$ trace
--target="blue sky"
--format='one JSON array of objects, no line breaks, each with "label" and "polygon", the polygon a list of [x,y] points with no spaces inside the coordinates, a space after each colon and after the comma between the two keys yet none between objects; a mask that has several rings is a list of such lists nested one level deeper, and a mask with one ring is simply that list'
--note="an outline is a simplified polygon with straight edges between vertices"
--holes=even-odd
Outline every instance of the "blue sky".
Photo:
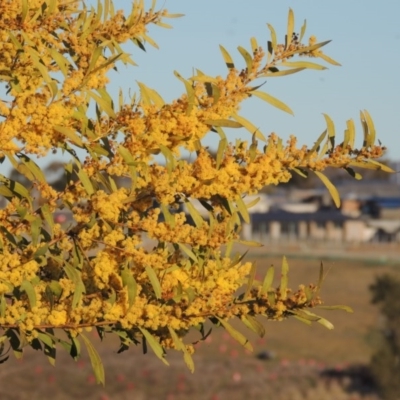
[{"label": "blue sky", "polygon": [[[288,9],[292,8],[295,15],[295,30],[299,31],[303,21],[307,20],[306,38],[313,34],[317,36],[318,41],[333,40],[322,50],[343,65],[338,67],[328,65],[321,60],[329,69],[322,71],[305,71],[286,77],[268,79],[262,89],[288,104],[294,112],[293,116],[276,109],[261,100],[254,98],[246,100],[240,113],[252,121],[264,135],[274,132],[286,140],[292,133],[298,137],[299,143],[311,146],[325,128],[325,121],[321,113],[327,113],[335,122],[338,144],[345,128],[347,119],[354,118],[356,125],[359,146],[362,142],[362,133],[358,112],[366,108],[374,119],[378,138],[388,149],[387,156],[394,160],[400,160],[400,26],[398,19],[400,12],[400,1],[344,0],[318,2],[314,0],[204,0],[200,1],[184,0],[158,0],[158,7],[166,7],[170,12],[186,14],[181,18],[168,20],[173,26],[173,30],[150,26],[149,35],[160,45],[158,50],[148,45],[146,53],[132,45],[126,47],[139,67],[119,67],[119,73],[113,73],[108,90],[116,96],[121,86],[128,95],[128,90],[137,91],[137,80],[157,90],[167,100],[172,100],[185,92],[183,85],[173,74],[174,69],[187,78],[191,76],[194,68],[198,68],[207,74],[213,76],[226,74],[227,70],[219,49],[220,43],[232,54],[238,68],[243,66],[243,60],[236,48],[240,45],[250,50],[250,39],[253,35],[264,49],[270,37],[266,23],[272,24],[276,29],[279,42],[283,42],[286,29]],[[237,138],[250,139],[250,134],[244,129],[227,129],[226,133],[232,142]],[[130,8],[131,0],[114,0],[115,9]],[[213,148],[217,146],[219,138],[211,135],[203,143]],[[49,162],[49,157],[38,161],[39,165],[44,166]],[[98,1],[90,0],[86,3],[95,5]]]},{"label": "blue sky", "polygon": [[[242,108],[243,115],[250,119],[265,135],[274,132],[286,139],[291,134],[298,136],[300,144],[311,145],[326,127],[322,113],[330,115],[336,124],[338,141],[345,128],[346,120],[352,118],[356,121],[358,144],[362,144],[362,132],[359,120],[359,111],[366,108],[373,117],[377,131],[377,136],[388,149],[387,156],[400,161],[400,25],[397,20],[400,13],[400,1],[344,0],[317,2],[313,0],[251,0],[246,2],[237,0],[167,0],[157,2],[172,12],[185,13],[183,18],[170,20],[173,30],[150,27],[150,35],[159,44],[159,51],[147,45],[146,54],[133,47],[133,58],[140,66],[125,72],[120,68],[120,76],[114,76],[113,85],[136,88],[136,79],[155,89],[167,100],[178,96],[185,90],[173,74],[174,69],[185,77],[191,76],[194,68],[198,68],[209,75],[224,75],[227,71],[219,50],[220,43],[228,50],[240,67],[243,60],[236,48],[240,45],[249,49],[249,40],[253,35],[264,48],[269,37],[266,22],[273,24],[282,42],[286,31],[287,16],[289,7],[294,10],[296,22],[295,30],[299,31],[303,21],[307,20],[306,39],[312,34],[317,35],[318,41],[333,40],[323,50],[327,54],[341,63],[341,67],[330,66],[325,71],[306,71],[287,77],[269,79],[262,89],[287,103],[294,110],[295,117],[276,109],[257,99],[249,99]],[[246,130],[227,130],[230,138],[250,138]],[[116,0],[115,5],[118,9],[127,5],[127,0]],[[211,137],[204,143],[215,147],[217,138]]]}]

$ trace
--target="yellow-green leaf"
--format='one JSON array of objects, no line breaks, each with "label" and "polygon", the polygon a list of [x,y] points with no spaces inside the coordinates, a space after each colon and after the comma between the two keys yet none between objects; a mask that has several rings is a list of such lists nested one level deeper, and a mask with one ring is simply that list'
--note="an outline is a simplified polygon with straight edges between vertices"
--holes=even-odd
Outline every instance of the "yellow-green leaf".
[{"label": "yellow-green leaf", "polygon": [[341,310],[345,311],[349,313],[353,313],[354,312],[352,308],[348,306],[344,305],[339,305],[329,306],[319,305],[318,308],[329,310]]},{"label": "yellow-green leaf", "polygon": [[194,254],[192,250],[191,250],[185,245],[181,243],[178,243],[178,245],[181,251],[185,253],[189,258],[196,262],[198,262],[198,259],[195,254]]},{"label": "yellow-green leaf", "polygon": [[327,131],[329,140],[331,145],[331,149],[333,149],[335,146],[335,129],[334,124],[332,120],[328,115],[323,113],[327,126]]},{"label": "yellow-green leaf", "polygon": [[375,142],[376,136],[376,132],[373,121],[369,113],[365,110],[364,109],[364,114],[363,112],[365,123],[367,124],[368,130],[368,134],[367,147],[369,146],[373,146]]},{"label": "yellow-green leaf", "polygon": [[153,288],[155,294],[158,300],[159,299],[161,298],[161,286],[158,278],[155,271],[154,270],[151,266],[147,265],[145,268],[147,274],[149,278]]},{"label": "yellow-green leaf", "polygon": [[196,226],[198,228],[199,228],[203,225],[204,221],[198,210],[196,209],[190,201],[191,200],[186,200],[185,203],[185,205]]},{"label": "yellow-green leaf", "polygon": [[274,52],[276,48],[277,44],[277,39],[275,30],[272,25],[268,24],[267,25],[270,31],[271,36],[271,40],[272,50]]},{"label": "yellow-green leaf", "polygon": [[83,143],[81,138],[79,137],[74,129],[63,126],[57,125],[56,125],[52,127],[54,128],[53,129],[61,133],[67,137],[71,142],[73,144],[79,147],[83,147]]},{"label": "yellow-green leaf", "polygon": [[280,62],[280,66],[288,67],[293,68],[312,69],[315,70],[323,70],[327,69],[327,68],[321,65],[312,62],[302,61],[297,61],[289,62],[291,61],[287,61],[283,62]]},{"label": "yellow-green leaf", "polygon": [[257,127],[245,118],[237,114],[233,114],[232,117],[233,118],[237,121],[252,134],[256,133],[255,134],[255,136],[260,140],[267,142],[265,136],[261,133]]},{"label": "yellow-green leaf", "polygon": [[248,72],[249,73],[253,72],[252,71],[253,63],[253,59],[251,55],[247,50],[240,46],[239,45],[238,50],[243,57],[245,61]]},{"label": "yellow-green leaf", "polygon": [[286,300],[287,294],[288,275],[289,267],[286,257],[284,255],[282,262],[281,275],[280,290],[281,298]]},{"label": "yellow-green leaf", "polygon": [[169,331],[172,339],[173,339],[176,349],[179,350],[183,351],[184,355],[184,360],[187,365],[189,369],[193,374],[194,370],[194,362],[185,345],[173,329],[169,326],[168,327]]},{"label": "yellow-green leaf", "polygon": [[341,64],[325,54],[321,52],[319,54],[318,52],[318,57],[321,58],[327,62],[333,65],[337,66],[341,66]]},{"label": "yellow-green leaf", "polygon": [[302,26],[300,31],[299,42],[301,42],[304,36],[306,30],[307,24],[305,19],[304,22]]},{"label": "yellow-green leaf", "polygon": [[169,365],[167,361],[164,356],[164,351],[161,345],[145,328],[139,327],[139,328],[147,342],[150,346],[156,355],[164,364]]},{"label": "yellow-green leaf", "polygon": [[293,111],[286,104],[274,97],[264,92],[258,91],[252,91],[251,94],[256,96],[277,108],[289,113],[290,114],[294,115]]},{"label": "yellow-green leaf", "polygon": [[97,383],[101,383],[104,387],[105,383],[105,378],[104,367],[101,359],[98,353],[93,345],[90,341],[85,335],[81,334],[80,334],[86,346],[90,359],[91,363],[96,379]]},{"label": "yellow-green leaf", "polygon": [[195,94],[193,86],[192,88],[192,83],[183,78],[177,71],[174,71],[174,75],[180,80],[184,83],[188,98],[188,105],[186,111],[186,115],[190,115],[195,103]]},{"label": "yellow-green leaf", "polygon": [[127,287],[128,295],[128,299],[129,309],[131,308],[135,301],[136,296],[137,292],[137,284],[133,276],[132,271],[128,268],[126,267],[122,270],[121,275],[123,285]]},{"label": "yellow-green leaf", "polygon": [[239,211],[242,216],[242,217],[246,223],[250,223],[250,217],[248,212],[247,207],[243,200],[241,196],[238,196],[235,200]]},{"label": "yellow-green leaf", "polygon": [[246,286],[246,290],[244,295],[244,299],[247,299],[250,294],[252,288],[254,283],[256,271],[256,262],[253,262],[252,265],[249,275],[248,281]]},{"label": "yellow-green leaf", "polygon": [[254,316],[250,315],[244,315],[241,320],[246,326],[257,334],[261,337],[264,337],[265,333],[266,332],[264,327]]},{"label": "yellow-green leaf", "polygon": [[219,169],[224,155],[225,149],[227,148],[228,142],[226,138],[222,139],[219,142],[218,148],[216,156],[216,168]]},{"label": "yellow-green leaf", "polygon": [[20,290],[25,292],[27,295],[29,302],[31,310],[36,306],[36,293],[32,283],[27,280],[23,280],[20,287]]},{"label": "yellow-green leaf", "polygon": [[286,49],[288,49],[291,43],[294,29],[294,14],[292,9],[290,7],[289,9],[288,18],[286,44]]},{"label": "yellow-green leaf", "polygon": [[271,287],[273,282],[274,276],[274,268],[272,265],[268,270],[264,278],[261,290],[261,294],[267,294]]},{"label": "yellow-green leaf", "polygon": [[93,185],[93,184],[90,179],[86,172],[82,169],[79,169],[77,173],[78,176],[85,190],[89,196],[90,196],[95,193],[95,191]]},{"label": "yellow-green leaf", "polygon": [[339,208],[341,203],[340,198],[340,196],[336,188],[324,174],[318,171],[313,171],[321,180],[324,184],[328,190],[337,208],[338,207]]},{"label": "yellow-green leaf", "polygon": [[221,45],[219,46],[225,62],[228,68],[230,69],[235,68],[233,61],[233,60],[227,50]]},{"label": "yellow-green leaf", "polygon": [[218,317],[216,317],[220,322],[221,324],[231,336],[247,349],[251,351],[253,351],[252,345],[244,335],[233,328],[227,321],[222,319]]},{"label": "yellow-green leaf", "polygon": [[220,119],[216,120],[204,120],[203,123],[205,123],[205,124],[217,127],[217,126],[222,127],[237,128],[241,128],[242,126],[243,125],[238,122],[227,119]]},{"label": "yellow-green leaf", "polygon": [[262,77],[278,77],[290,75],[304,70],[306,68],[294,68],[290,69],[277,71],[273,70],[267,70],[267,72],[259,76]]}]

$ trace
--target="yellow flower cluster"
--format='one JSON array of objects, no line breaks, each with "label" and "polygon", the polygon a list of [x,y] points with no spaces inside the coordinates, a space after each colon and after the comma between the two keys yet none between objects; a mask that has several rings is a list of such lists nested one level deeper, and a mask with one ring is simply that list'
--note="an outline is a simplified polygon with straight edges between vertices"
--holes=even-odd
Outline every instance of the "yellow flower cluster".
[{"label": "yellow flower cluster", "polygon": [[[165,11],[145,10],[143,1],[135,1],[130,16],[110,6],[89,11],[79,2],[48,0],[18,1],[0,1],[0,79],[8,88],[7,98],[0,98],[0,160],[5,157],[33,183],[27,188],[0,175],[0,194],[9,201],[0,213],[0,331],[26,338],[30,344],[35,339],[57,341],[51,333],[53,328],[62,328],[72,339],[90,327],[111,331],[130,341],[142,340],[144,334],[159,355],[160,347],[183,349],[188,356],[194,348],[179,342],[191,328],[201,326],[204,322],[261,315],[273,320],[280,320],[298,311],[321,304],[316,286],[301,287],[295,292],[272,288],[264,294],[258,282],[250,282],[245,297],[237,292],[247,281],[252,266],[237,255],[231,256],[233,246],[239,239],[241,220],[247,214],[242,198],[247,194],[257,193],[262,187],[287,182],[296,168],[319,172],[329,167],[346,168],[352,165],[383,167],[378,163],[367,163],[383,154],[384,148],[374,145],[375,132],[368,114],[362,114],[366,145],[360,150],[353,149],[350,132],[345,144],[333,147],[330,133],[323,152],[298,146],[294,136],[285,144],[273,133],[266,139],[238,114],[242,101],[255,95],[275,104],[265,93],[257,91],[254,81],[275,71],[278,64],[295,55],[324,58],[319,49],[306,50],[317,44],[314,36],[310,38],[309,46],[302,45],[295,34],[289,46],[276,44],[272,54],[267,55],[252,39],[252,54],[245,52],[246,68],[238,71],[225,51],[224,56],[229,70],[226,77],[209,77],[200,72],[187,80],[177,75],[185,85],[186,93],[167,104],[157,92],[140,83],[140,95],[115,110],[113,98],[107,91],[108,73],[119,62],[134,64],[121,45],[129,39],[142,48],[144,43],[154,44],[147,31],[149,23],[164,26],[163,19],[174,16]],[[49,184],[29,155],[45,155],[56,148],[68,152],[74,160],[65,167],[68,180],[65,189],[58,191]],[[244,141],[229,144],[223,128],[245,126],[253,135],[251,144]],[[217,132],[221,139],[216,155],[203,147],[200,142],[210,131]],[[53,222],[53,212],[64,207],[72,213],[72,223],[60,224]],[[199,200],[207,211],[207,218],[192,205],[193,198]],[[86,151],[88,157],[81,163],[76,148]],[[190,159],[181,158],[182,148],[191,151]],[[94,108],[98,119],[89,119],[88,114]],[[257,139],[266,141],[263,151],[259,149]],[[33,190],[38,192],[40,203],[33,200]]]}]

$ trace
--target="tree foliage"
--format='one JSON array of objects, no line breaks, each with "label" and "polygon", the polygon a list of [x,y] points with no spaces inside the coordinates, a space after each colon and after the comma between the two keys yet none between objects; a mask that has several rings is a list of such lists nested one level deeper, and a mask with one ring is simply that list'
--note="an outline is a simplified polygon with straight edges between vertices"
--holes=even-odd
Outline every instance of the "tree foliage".
[{"label": "tree foliage", "polygon": [[[264,329],[256,316],[278,321],[291,315],[305,322],[316,321],[331,329],[331,324],[308,309],[322,305],[319,295],[322,273],[319,282],[290,291],[287,281],[288,264],[284,259],[279,285],[275,287],[271,268],[262,283],[255,280],[255,265],[244,261],[244,255],[234,253],[234,243],[258,244],[240,241],[240,225],[250,220],[245,195],[256,193],[265,186],[287,182],[293,172],[303,175],[316,174],[329,189],[337,205],[340,201],[337,191],[322,172],[326,167],[343,168],[358,179],[353,167],[390,170],[376,160],[385,149],[376,145],[373,121],[366,110],[360,113],[364,137],[363,148],[354,149],[355,127],[349,119],[342,143],[336,144],[334,122],[325,114],[327,127],[312,148],[298,147],[294,136],[285,145],[276,134],[265,136],[239,112],[240,104],[251,96],[291,114],[289,106],[260,89],[260,79],[284,76],[308,69],[324,70],[315,60],[339,65],[321,50],[329,41],[318,42],[314,35],[304,42],[306,24],[295,34],[293,11],[289,11],[286,36],[279,42],[273,26],[268,25],[271,37],[265,52],[253,37],[248,48],[238,47],[244,67],[221,46],[221,53],[228,70],[226,76],[210,76],[197,69],[194,76],[186,78],[175,72],[184,89],[183,95],[168,104],[151,86],[138,82],[139,91],[125,104],[123,89],[116,100],[109,95],[107,73],[121,64],[135,66],[134,60],[124,50],[124,44],[130,41],[143,51],[147,45],[158,47],[148,33],[150,24],[170,28],[165,20],[181,16],[156,9],[155,0],[147,10],[143,0],[133,0],[131,12],[115,11],[112,0],[99,1],[95,9],[80,1],[54,0],[8,0],[0,2],[0,79],[5,90],[0,101],[0,158],[9,160],[15,169],[30,183],[25,186],[0,174],[0,194],[9,201],[0,214],[0,343],[10,345],[16,357],[20,357],[25,346],[41,349],[52,363],[61,344],[76,360],[83,342],[87,347],[99,382],[105,382],[102,364],[94,347],[84,334],[84,330],[96,329],[100,337],[112,332],[121,339],[121,352],[136,343],[151,349],[164,362],[166,349],[180,349],[189,368],[194,368],[191,356],[193,345],[182,341],[190,329],[198,329],[203,339],[206,320],[222,326],[244,346],[251,347],[244,336],[233,328],[229,320],[235,317],[262,336]],[[57,150],[69,154],[71,160],[65,167],[66,185],[58,190],[51,186],[32,156],[44,157]],[[252,135],[251,140],[231,143],[225,129],[245,127]],[[63,208],[72,211],[74,223],[65,227],[53,222],[52,213]],[[214,156],[201,144],[207,134],[220,139],[217,152]],[[190,202],[197,198],[209,213],[204,219]],[[118,186],[115,177],[129,178],[129,188]],[[182,148],[194,153],[191,160],[180,158]],[[184,213],[178,210],[184,204],[194,224],[189,224]],[[149,250],[144,244],[147,237],[157,244]],[[32,193],[40,193],[41,205],[37,207]],[[164,156],[165,163],[155,162],[156,154]],[[58,329],[66,332],[68,340],[58,334]]]},{"label": "tree foliage", "polygon": [[375,352],[371,360],[371,370],[376,381],[385,400],[395,400],[399,397],[400,383],[398,378],[400,373],[400,326],[399,322],[400,310],[400,301],[399,297],[400,283],[398,276],[387,275],[383,275],[377,277],[374,283],[370,288],[372,295],[372,303],[379,306],[381,313],[384,318],[383,326],[379,335],[379,341]]}]

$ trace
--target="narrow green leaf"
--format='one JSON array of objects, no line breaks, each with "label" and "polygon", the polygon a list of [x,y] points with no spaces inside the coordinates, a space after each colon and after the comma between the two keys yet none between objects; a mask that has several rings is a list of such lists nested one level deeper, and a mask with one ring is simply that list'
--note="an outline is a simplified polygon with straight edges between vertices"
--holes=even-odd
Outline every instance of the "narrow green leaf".
[{"label": "narrow green leaf", "polygon": [[341,66],[341,64],[325,54],[321,52],[319,54],[318,52],[318,57],[322,59],[330,64],[337,66]]},{"label": "narrow green leaf", "polygon": [[199,261],[195,254],[194,255],[193,251],[188,248],[188,247],[181,243],[178,243],[178,245],[181,251],[183,252],[191,259],[195,262],[198,263]]},{"label": "narrow green leaf", "polygon": [[[351,118],[350,120],[346,121],[348,134],[348,144],[352,150],[354,148],[355,138],[355,127],[354,122]],[[346,147],[345,145],[344,147]]]},{"label": "narrow green leaf", "polygon": [[232,117],[233,118],[237,121],[252,134],[254,134],[255,133],[256,138],[262,141],[267,142],[267,140],[263,134],[261,133],[257,127],[245,118],[237,114],[233,114]]},{"label": "narrow green leaf", "polygon": [[220,119],[216,120],[204,120],[203,123],[207,124],[207,125],[224,127],[235,128],[241,128],[242,126],[243,125],[238,122],[227,119]]},{"label": "narrow green leaf", "polygon": [[216,168],[219,169],[221,165],[221,163],[223,159],[224,153],[227,147],[228,143],[227,139],[220,139],[216,155]]},{"label": "narrow green leaf", "polygon": [[90,341],[85,335],[81,334],[80,334],[86,346],[91,362],[92,367],[96,378],[96,383],[101,383],[104,387],[105,383],[105,378],[104,367],[101,359],[98,353],[93,345]]},{"label": "narrow green leaf", "polygon": [[267,294],[269,291],[271,289],[274,277],[274,268],[272,265],[267,271],[267,272],[264,278],[261,290],[261,295]]},{"label": "narrow green leaf", "polygon": [[143,335],[146,340],[149,344],[156,355],[164,364],[169,365],[167,361],[164,356],[164,350],[160,344],[145,328],[139,327],[139,328]]},{"label": "narrow green leaf", "polygon": [[21,161],[28,169],[32,174],[36,180],[37,180],[41,183],[46,183],[46,179],[43,172],[38,165],[27,156],[28,155],[22,154],[17,154],[17,156]]},{"label": "narrow green leaf", "polygon": [[152,285],[153,289],[157,299],[160,299],[161,297],[161,292],[162,292],[160,283],[155,271],[154,270],[151,266],[147,265],[145,268],[148,276]]},{"label": "narrow green leaf", "polygon": [[17,334],[17,329],[7,329],[5,333],[13,350],[14,355],[16,359],[22,359],[23,355],[23,350],[21,345],[20,347],[21,342],[20,339]]},{"label": "narrow green leaf", "polygon": [[300,31],[299,42],[301,43],[302,40],[304,36],[306,30],[307,24],[306,25],[306,20],[304,20],[304,22],[302,26]]},{"label": "narrow green leaf", "polygon": [[252,345],[251,344],[245,336],[233,328],[227,321],[222,319],[218,317],[216,317],[229,334],[243,346],[249,351],[253,351]]},{"label": "narrow green leaf", "polygon": [[322,47],[331,42],[331,40],[326,41],[322,42],[312,45],[313,46],[308,46],[291,51],[287,53],[287,56],[291,56],[291,55],[308,53],[312,51],[316,50]]},{"label": "narrow green leaf", "polygon": [[313,322],[309,320],[301,317],[297,315],[293,315],[294,318],[310,326],[312,323]]},{"label": "narrow green leaf", "polygon": [[173,154],[169,148],[161,144],[159,144],[159,147],[161,151],[165,158],[166,162],[166,167],[169,174],[171,174],[175,167],[175,158]]},{"label": "narrow green leaf", "polygon": [[185,205],[196,226],[197,228],[201,228],[203,226],[204,222],[204,221],[200,213],[199,212],[190,201],[189,199],[185,200]]},{"label": "narrow green leaf", "polygon": [[56,125],[52,128],[56,131],[61,133],[67,138],[71,141],[72,144],[82,148],[83,144],[82,140],[78,135],[74,129],[62,126]]},{"label": "narrow green leaf", "polygon": [[27,294],[31,310],[32,310],[32,308],[36,307],[36,293],[32,283],[27,280],[23,280],[20,287],[20,290],[25,292]]},{"label": "narrow green leaf", "polygon": [[85,190],[89,196],[90,196],[95,193],[95,191],[92,183],[89,177],[86,172],[82,169],[79,169],[77,173],[78,176]]},{"label": "narrow green leaf", "polygon": [[281,274],[280,291],[281,297],[282,299],[286,299],[287,295],[288,274],[289,268],[289,266],[286,258],[284,255],[282,262]]},{"label": "narrow green leaf", "polygon": [[277,46],[277,39],[275,30],[272,25],[268,24],[267,25],[270,31],[271,36],[271,40],[272,50],[274,53]]},{"label": "narrow green leaf", "polygon": [[368,129],[368,136],[367,147],[372,146],[374,145],[376,138],[376,132],[374,124],[372,119],[369,113],[365,110],[364,111],[364,119],[367,125]]},{"label": "narrow green leaf", "polygon": [[318,152],[320,145],[327,134],[327,130],[325,130],[318,138],[316,142],[315,142],[313,146],[309,151],[306,157],[306,159],[310,158],[315,152]]},{"label": "narrow green leaf", "polygon": [[278,77],[285,76],[297,73],[302,71],[306,68],[291,68],[293,69],[281,70],[269,70],[265,73],[259,76],[262,77]]},{"label": "narrow green leaf", "polygon": [[276,294],[274,290],[273,289],[269,289],[267,295],[268,301],[272,307],[273,306],[276,304]]},{"label": "narrow green leaf", "polygon": [[49,205],[47,204],[45,204],[41,206],[40,211],[50,230],[50,235],[53,239],[53,237],[54,219],[52,214],[50,211]]},{"label": "narrow green leaf", "polygon": [[327,69],[326,67],[312,62],[300,61],[287,61],[283,62],[280,62],[279,65],[281,66],[293,68],[311,69],[316,70],[323,70]]},{"label": "narrow green leaf", "polygon": [[249,275],[248,281],[246,286],[246,290],[244,295],[244,299],[247,299],[250,294],[252,288],[254,283],[256,271],[256,262],[253,262],[252,265]]},{"label": "narrow green leaf", "polygon": [[285,48],[288,49],[291,43],[294,29],[294,14],[292,9],[290,7],[289,9],[288,18],[287,31],[286,40],[286,44]]},{"label": "narrow green leaf", "polygon": [[350,165],[356,167],[367,169],[377,170],[381,170],[387,172],[392,173],[396,172],[394,170],[387,166],[374,160],[367,160],[363,161],[352,161],[347,165]]},{"label": "narrow green leaf", "polygon": [[177,71],[174,71],[174,75],[180,80],[184,83],[188,98],[188,105],[186,111],[186,115],[190,115],[192,111],[195,104],[195,92],[193,86],[192,88],[192,83],[183,78]]},{"label": "narrow green leaf", "polygon": [[362,175],[354,171],[352,168],[348,167],[344,167],[344,170],[351,176],[355,179],[357,180],[361,180],[362,179]]},{"label": "narrow green leaf", "polygon": [[291,171],[293,171],[304,178],[307,178],[308,176],[307,171],[305,171],[299,168],[291,168]]},{"label": "narrow green leaf", "polygon": [[254,316],[250,315],[244,315],[241,319],[244,324],[250,329],[255,332],[258,336],[263,337],[264,337],[266,332],[264,327]]},{"label": "narrow green leaf", "polygon": [[277,108],[290,114],[294,115],[293,111],[286,104],[274,97],[264,92],[258,91],[252,91],[251,94],[256,96]]},{"label": "narrow green leaf", "polygon": [[167,206],[161,203],[160,207],[164,216],[166,224],[167,223],[171,228],[175,227],[175,218],[173,214],[172,215]]},{"label": "narrow green leaf", "polygon": [[247,209],[249,209],[256,205],[260,200],[262,198],[258,197],[256,198],[250,202],[246,204]]},{"label": "narrow green leaf", "polygon": [[0,317],[3,318],[5,317],[5,315],[7,304],[7,303],[3,292],[0,297]]},{"label": "narrow green leaf", "polygon": [[51,334],[44,333],[39,331],[38,334],[38,339],[42,342],[43,342],[44,347],[43,351],[44,353],[47,357],[49,361],[52,366],[55,366],[56,358],[56,344]]},{"label": "narrow green leaf", "polygon": [[341,203],[340,198],[340,196],[336,188],[324,174],[318,171],[313,171],[320,179],[324,184],[328,190],[337,208],[338,207],[339,208]]},{"label": "narrow green leaf", "polygon": [[80,281],[75,285],[75,289],[74,291],[72,305],[71,304],[72,309],[75,309],[80,303],[84,293],[85,293],[85,287],[82,281]]},{"label": "narrow green leaf", "polygon": [[21,19],[21,23],[25,23],[24,22],[28,14],[29,9],[28,0],[22,0],[22,10]]},{"label": "narrow green leaf", "polygon": [[259,47],[257,41],[255,37],[252,37],[250,40],[252,51],[254,55],[258,50]]},{"label": "narrow green leaf", "polygon": [[318,308],[329,310],[341,310],[345,311],[349,313],[353,313],[354,312],[352,308],[348,306],[344,305],[339,305],[329,306],[319,305]]},{"label": "narrow green leaf", "polygon": [[169,331],[174,342],[176,349],[179,350],[183,351],[184,355],[184,360],[187,365],[189,369],[193,374],[194,370],[194,364],[193,360],[191,356],[187,350],[185,345],[172,328],[168,326]]},{"label": "narrow green leaf", "polygon": [[121,275],[122,281],[124,286],[127,286],[128,294],[128,299],[129,309],[131,308],[135,301],[135,300],[137,293],[137,284],[133,276],[132,271],[128,268],[124,268],[121,273]]},{"label": "narrow green leaf", "polygon": [[27,188],[26,188],[21,184],[19,182],[13,181],[1,174],[0,175],[0,182],[4,184],[13,194],[19,198],[23,197],[27,200],[31,208],[32,208],[32,200],[29,192]]},{"label": "narrow green leaf", "polygon": [[331,149],[334,149],[335,145],[335,129],[334,124],[332,120],[328,115],[323,113],[327,126],[328,139],[329,139],[331,147]]},{"label": "narrow green leaf", "polygon": [[88,91],[88,96],[92,98],[97,104],[100,109],[105,112],[108,116],[112,118],[116,118],[116,115],[114,111],[111,103],[109,102],[104,98],[106,96],[102,96],[102,97],[91,91],[89,93]]},{"label": "narrow green leaf", "polygon": [[158,107],[161,108],[165,105],[164,101],[162,98],[155,90],[148,87],[144,84],[138,81],[138,85],[140,89],[141,97],[141,98],[144,103],[145,104],[149,105],[153,103],[154,104]]},{"label": "narrow green leaf", "polygon": [[218,82],[216,78],[209,76],[204,74],[198,70],[197,69],[198,75],[192,76],[190,79],[190,80],[195,82],[212,83],[216,83]]},{"label": "narrow green leaf", "polygon": [[229,69],[235,68],[233,61],[233,60],[230,55],[225,48],[221,45],[219,46],[223,57],[226,64]]},{"label": "narrow green leaf", "polygon": [[245,49],[239,45],[238,50],[243,57],[245,61],[248,73],[250,73],[252,72],[253,64],[253,58],[251,54]]},{"label": "narrow green leaf", "polygon": [[247,207],[243,200],[241,196],[237,196],[235,200],[237,206],[240,213],[241,214],[244,221],[249,224],[250,222],[250,217],[248,212]]}]

